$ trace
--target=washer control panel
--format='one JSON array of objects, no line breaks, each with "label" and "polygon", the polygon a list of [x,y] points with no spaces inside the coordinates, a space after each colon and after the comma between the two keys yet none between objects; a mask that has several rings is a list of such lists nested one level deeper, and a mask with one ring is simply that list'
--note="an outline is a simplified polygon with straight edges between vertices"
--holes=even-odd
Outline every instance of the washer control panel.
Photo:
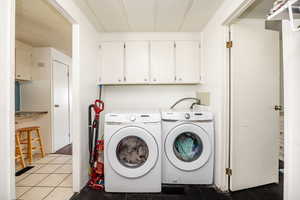
[{"label": "washer control panel", "polygon": [[114,123],[154,123],[159,122],[161,121],[161,117],[160,113],[120,113],[109,113],[105,115],[105,122]]}]

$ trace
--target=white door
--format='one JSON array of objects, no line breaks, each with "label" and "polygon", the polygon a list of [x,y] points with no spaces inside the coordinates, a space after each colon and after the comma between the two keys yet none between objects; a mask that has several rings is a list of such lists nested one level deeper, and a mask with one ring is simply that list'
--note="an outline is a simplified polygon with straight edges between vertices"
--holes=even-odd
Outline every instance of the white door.
[{"label": "white door", "polygon": [[149,42],[145,41],[134,41],[132,42],[126,42],[125,55],[125,68],[126,73],[125,77],[126,77],[125,81],[128,83],[145,83],[149,82]]},{"label": "white door", "polygon": [[100,75],[99,82],[102,84],[117,84],[123,82],[124,76],[124,43],[122,42],[105,42],[101,44],[101,53]]},{"label": "white door", "polygon": [[175,51],[176,61],[175,66],[176,64],[176,81],[179,83],[198,83],[200,80],[200,49],[199,42],[193,41],[176,41],[176,46]]},{"label": "white door", "polygon": [[174,45],[174,41],[155,41],[151,42],[151,62],[150,60],[151,66],[151,82],[154,83],[174,83],[175,81],[175,58]]},{"label": "white door", "polygon": [[53,138],[53,150],[54,152],[67,145],[70,144],[69,120],[69,91],[68,70],[68,66],[62,63],[57,61],[53,61],[53,107],[54,105],[53,112],[53,132],[52,130]]},{"label": "white door", "polygon": [[279,149],[278,145],[279,131],[279,112],[274,110],[275,105],[279,105],[280,99],[279,95],[280,89],[279,85],[280,81],[280,60],[279,33],[274,31],[265,30],[264,20],[245,20],[231,26],[231,30],[233,45],[231,52],[231,136],[230,164],[232,171],[232,175],[230,178],[230,190],[234,191],[272,183],[278,182],[278,169]]}]

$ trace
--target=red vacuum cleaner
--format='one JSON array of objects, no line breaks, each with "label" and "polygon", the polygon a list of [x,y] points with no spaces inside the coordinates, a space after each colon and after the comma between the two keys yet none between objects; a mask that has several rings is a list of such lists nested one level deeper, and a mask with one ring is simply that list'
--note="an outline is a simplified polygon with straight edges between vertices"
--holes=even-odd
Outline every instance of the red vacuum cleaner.
[{"label": "red vacuum cleaner", "polygon": [[[99,122],[100,114],[104,109],[104,102],[100,100],[96,100],[95,103],[90,105],[89,108],[89,146],[90,158],[89,156],[90,171],[89,176],[90,174],[90,179],[88,183],[88,186],[94,189],[101,190],[105,189],[104,188],[104,159],[103,155],[104,151],[104,141],[98,139],[99,135]],[[94,114],[94,117],[92,121],[92,118],[92,114]]]}]

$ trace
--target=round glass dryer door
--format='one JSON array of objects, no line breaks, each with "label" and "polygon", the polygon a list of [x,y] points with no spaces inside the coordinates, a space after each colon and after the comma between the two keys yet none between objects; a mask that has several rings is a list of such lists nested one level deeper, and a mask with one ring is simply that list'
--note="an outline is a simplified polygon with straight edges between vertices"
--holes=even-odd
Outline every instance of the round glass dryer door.
[{"label": "round glass dryer door", "polygon": [[129,178],[137,178],[143,176],[149,172],[155,165],[158,159],[159,152],[158,151],[158,145],[155,139],[149,132],[144,129],[137,127],[125,127],[116,132],[111,138],[106,148],[108,148],[107,157],[111,166],[115,172],[122,176]]},{"label": "round glass dryer door", "polygon": [[211,155],[212,146],[211,140],[208,134],[200,127],[196,125],[192,124],[181,124],[176,127],[169,132],[166,138],[164,148],[165,146],[165,152],[168,159],[172,164],[172,165],[181,170],[186,171],[191,171],[196,170],[202,167],[209,159]]}]

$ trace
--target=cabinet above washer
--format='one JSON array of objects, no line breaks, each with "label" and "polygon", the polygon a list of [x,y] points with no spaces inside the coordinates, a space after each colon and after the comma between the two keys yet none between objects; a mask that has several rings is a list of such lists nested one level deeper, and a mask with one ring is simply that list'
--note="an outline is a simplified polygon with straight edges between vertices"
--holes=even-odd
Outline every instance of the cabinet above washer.
[{"label": "cabinet above washer", "polygon": [[102,42],[99,49],[98,84],[105,85],[143,84],[199,84],[201,81],[201,66],[200,62],[201,58],[200,42],[195,40],[187,41],[161,40],[154,40],[134,41],[120,41]]}]

